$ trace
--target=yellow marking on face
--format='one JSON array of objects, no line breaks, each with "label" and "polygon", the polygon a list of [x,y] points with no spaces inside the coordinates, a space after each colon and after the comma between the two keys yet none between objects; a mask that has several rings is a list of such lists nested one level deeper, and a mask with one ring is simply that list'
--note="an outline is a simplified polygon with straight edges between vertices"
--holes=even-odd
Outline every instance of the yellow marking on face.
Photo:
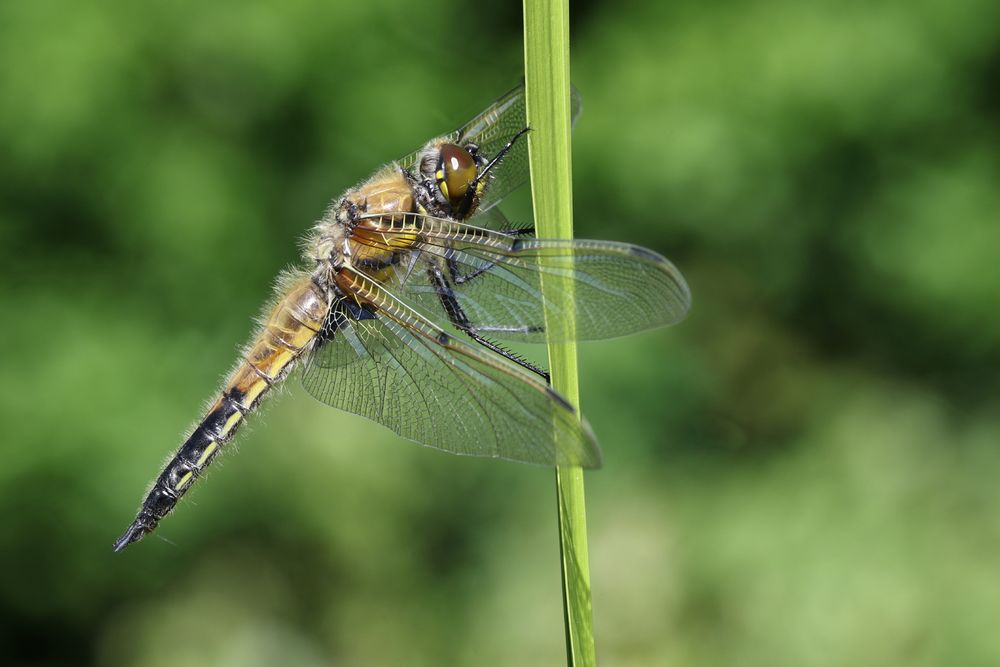
[{"label": "yellow marking on face", "polygon": [[182,476],[175,486],[175,490],[178,491],[182,490],[184,487],[188,485],[193,477],[193,472],[188,472],[183,476]]},{"label": "yellow marking on face", "polygon": [[201,456],[196,463],[199,468],[203,467],[206,463],[211,455],[218,449],[218,444],[213,441],[207,446]]},{"label": "yellow marking on face", "polygon": [[443,170],[439,170],[435,173],[435,177],[440,190],[446,199],[450,199],[447,182],[445,178]]}]

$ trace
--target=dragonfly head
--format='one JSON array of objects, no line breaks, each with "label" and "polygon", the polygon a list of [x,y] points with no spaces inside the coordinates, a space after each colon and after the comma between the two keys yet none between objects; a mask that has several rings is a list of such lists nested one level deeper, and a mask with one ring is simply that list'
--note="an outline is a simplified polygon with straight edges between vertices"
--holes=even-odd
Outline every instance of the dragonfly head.
[{"label": "dragonfly head", "polygon": [[435,174],[435,180],[442,195],[454,206],[460,204],[470,186],[475,180],[478,174],[478,167],[475,160],[468,150],[457,145],[445,143],[441,147],[439,153],[439,164]]},{"label": "dragonfly head", "polygon": [[[453,143],[445,142],[433,147],[429,146],[421,162],[421,170],[428,193],[441,207],[442,211],[433,213],[463,219],[472,213],[475,208],[476,196],[481,188],[479,177],[483,159],[478,156],[478,148],[474,143],[463,147]],[[474,193],[470,194],[470,188],[475,189]]]}]

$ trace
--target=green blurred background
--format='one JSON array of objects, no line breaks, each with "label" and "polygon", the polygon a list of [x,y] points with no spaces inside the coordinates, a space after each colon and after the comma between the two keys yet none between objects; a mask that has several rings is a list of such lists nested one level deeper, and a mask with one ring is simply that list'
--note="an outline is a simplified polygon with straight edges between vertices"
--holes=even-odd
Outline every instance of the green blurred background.
[{"label": "green blurred background", "polygon": [[[298,241],[329,200],[382,164],[464,121],[517,81],[523,64],[518,3],[92,2],[5,0],[0,6],[0,307],[4,334],[0,404],[4,426],[0,490],[0,663],[14,665],[559,665],[564,659],[552,473],[544,468],[462,459],[404,443],[376,425],[316,404],[295,384],[270,406],[154,536],[116,556],[110,544],[132,518],[140,495],[227,371],[278,271],[296,259]],[[605,448],[606,469],[586,476],[598,655],[606,665],[1000,665],[1000,447],[1000,260],[1000,4],[992,0],[803,3],[791,0],[574,4],[572,71],[585,103],[573,146],[577,235],[638,242],[672,257],[688,278],[696,301],[690,319],[677,328],[581,347],[582,404]],[[509,211],[518,220],[528,211],[523,194]]]}]

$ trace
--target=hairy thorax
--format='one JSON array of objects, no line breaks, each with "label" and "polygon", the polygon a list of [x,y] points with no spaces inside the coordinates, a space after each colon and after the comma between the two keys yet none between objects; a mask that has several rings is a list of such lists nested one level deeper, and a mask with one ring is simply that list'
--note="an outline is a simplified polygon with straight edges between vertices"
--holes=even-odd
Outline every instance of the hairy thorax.
[{"label": "hairy thorax", "polygon": [[363,266],[379,264],[390,260],[393,252],[410,244],[397,238],[390,241],[379,234],[378,229],[385,225],[401,226],[405,224],[405,215],[416,211],[412,182],[394,162],[357,188],[346,192],[327,212],[315,228],[306,252],[307,258],[317,263],[328,262],[334,271],[345,265]]}]

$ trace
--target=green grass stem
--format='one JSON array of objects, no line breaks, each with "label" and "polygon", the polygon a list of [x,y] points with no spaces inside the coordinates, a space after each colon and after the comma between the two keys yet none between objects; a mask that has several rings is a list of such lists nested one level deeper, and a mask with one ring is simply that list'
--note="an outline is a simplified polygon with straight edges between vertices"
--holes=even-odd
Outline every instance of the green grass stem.
[{"label": "green grass stem", "polygon": [[[540,238],[572,238],[571,118],[569,48],[569,9],[567,0],[524,0],[525,58],[525,82],[528,126],[533,129],[528,138],[533,205],[537,234]],[[556,469],[556,482],[564,612],[568,664],[574,667],[592,666],[596,663],[593,629],[583,472],[580,468],[561,467]],[[549,344],[549,360],[553,387],[575,404],[579,405],[576,347],[573,343]],[[571,286],[547,279],[542,286],[546,297],[554,300],[572,298]],[[573,340],[572,334],[561,339]]]}]

